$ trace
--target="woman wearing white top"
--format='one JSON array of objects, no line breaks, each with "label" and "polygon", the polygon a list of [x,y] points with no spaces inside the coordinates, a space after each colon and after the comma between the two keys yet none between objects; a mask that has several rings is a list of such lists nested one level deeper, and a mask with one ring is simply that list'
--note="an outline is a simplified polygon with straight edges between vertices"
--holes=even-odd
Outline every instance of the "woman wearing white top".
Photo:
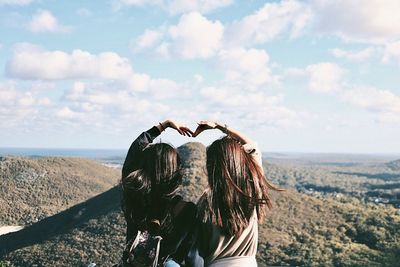
[{"label": "woman wearing white top", "polygon": [[261,159],[261,154],[256,145],[249,139],[240,133],[218,123],[202,121],[193,135],[193,137],[208,129],[219,129],[227,135],[213,142],[207,149],[207,158],[208,188],[200,199],[198,205],[199,218],[201,222],[199,229],[197,247],[199,255],[204,259],[204,265],[213,267],[228,266],[232,267],[239,266],[253,267],[257,265],[255,257],[257,252],[258,234],[258,222],[262,222],[266,212],[265,207],[272,208],[272,203],[267,189],[281,190],[269,183],[264,175]]}]

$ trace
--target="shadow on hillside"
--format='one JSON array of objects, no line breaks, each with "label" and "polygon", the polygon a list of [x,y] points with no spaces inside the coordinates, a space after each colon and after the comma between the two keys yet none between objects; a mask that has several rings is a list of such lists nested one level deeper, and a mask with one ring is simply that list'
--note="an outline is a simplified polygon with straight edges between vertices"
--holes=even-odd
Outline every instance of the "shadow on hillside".
[{"label": "shadow on hillside", "polygon": [[389,183],[387,184],[369,184],[366,186],[370,189],[384,189],[389,190],[396,189],[400,188],[400,183]]},{"label": "shadow on hillside", "polygon": [[303,188],[307,189],[308,190],[312,189],[312,190],[321,192],[330,193],[335,193],[333,192],[340,193],[346,193],[344,192],[346,191],[339,187],[329,186],[325,186],[317,185],[309,183],[300,183],[302,184],[298,186],[295,188],[299,191]]},{"label": "shadow on hillside", "polygon": [[396,180],[400,179],[400,174],[384,173],[372,174],[368,173],[352,172],[348,172],[336,171],[332,173],[338,174],[349,175],[361,177],[364,177],[372,179],[391,180]]},{"label": "shadow on hillside", "polygon": [[120,209],[120,190],[118,186],[109,190],[86,201],[72,207],[64,211],[40,221],[19,231],[0,236],[0,258],[6,254],[15,250],[28,246],[46,241],[56,235],[63,234],[91,219],[99,217],[112,211]]}]

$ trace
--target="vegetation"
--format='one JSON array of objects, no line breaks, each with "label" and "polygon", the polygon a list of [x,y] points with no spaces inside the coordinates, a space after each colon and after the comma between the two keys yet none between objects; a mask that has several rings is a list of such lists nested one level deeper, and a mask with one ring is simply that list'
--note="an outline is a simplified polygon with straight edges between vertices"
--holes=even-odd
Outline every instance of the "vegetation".
[{"label": "vegetation", "polygon": [[259,259],[263,264],[274,265],[319,266],[395,266],[395,262],[399,260],[400,238],[400,217],[397,211],[391,207],[382,207],[372,204],[367,205],[354,198],[349,198],[338,200],[331,198],[320,199],[289,191],[282,195],[276,197],[276,206],[266,221],[260,228],[260,236]]},{"label": "vegetation", "polygon": [[400,171],[400,159],[398,160],[392,161],[387,163],[386,166],[390,169],[394,171]]},{"label": "vegetation", "polygon": [[35,158],[5,157],[0,157],[0,225],[29,225],[49,216],[57,213],[100,193],[105,191],[115,185],[118,181],[119,171],[100,165],[96,161],[78,158],[63,158],[57,157]]},{"label": "vegetation", "polygon": [[7,261],[1,261],[0,259],[0,267],[14,267],[14,266],[11,262]]},{"label": "vegetation", "polygon": [[[400,183],[397,177],[399,173],[384,164],[369,164],[353,162],[349,164],[319,164],[290,161],[269,163],[264,164],[267,176],[275,183],[288,189],[284,193],[272,192],[275,204],[265,221],[259,228],[259,243],[258,260],[260,266],[397,266],[400,259],[400,211],[391,205],[379,204],[365,201],[368,192],[375,190],[371,185]],[[125,223],[119,207],[119,193],[117,189],[113,189],[45,220],[34,224],[20,232],[8,235],[7,244],[12,240],[37,240],[32,242],[19,243],[19,247],[0,255],[4,262],[8,261],[17,266],[49,266],[53,265],[72,266],[86,266],[93,261],[100,266],[109,266],[118,261],[124,245]],[[184,160],[185,174],[183,193],[187,199],[196,200],[207,184],[205,172],[205,147],[196,143],[190,143],[178,149]],[[383,192],[390,193],[396,192],[397,188],[388,185]],[[0,236],[0,247],[5,244],[6,237]],[[116,173],[115,181],[120,177]],[[390,175],[376,176],[385,173]],[[354,175],[354,173],[370,175]],[[38,231],[42,237],[36,236]],[[73,166],[81,169],[86,167]],[[18,245],[19,241],[11,242]],[[42,230],[37,231],[34,226]]]},{"label": "vegetation", "polygon": [[366,202],[374,201],[377,198],[385,198],[388,203],[396,207],[400,207],[400,168],[397,172],[387,164],[376,164],[354,163],[346,165],[342,163],[331,164],[307,163],[308,164],[291,162],[275,164],[264,162],[264,169],[268,177],[282,187],[294,189],[299,192],[310,193],[310,191],[318,192],[324,194],[331,194],[340,193],[345,195],[352,196],[362,199]]},{"label": "vegetation", "polygon": [[207,185],[206,170],[206,148],[203,144],[195,142],[190,142],[178,148],[179,153],[183,161],[184,180],[183,183],[184,188],[181,193],[186,199],[191,201],[195,203],[199,198]]}]

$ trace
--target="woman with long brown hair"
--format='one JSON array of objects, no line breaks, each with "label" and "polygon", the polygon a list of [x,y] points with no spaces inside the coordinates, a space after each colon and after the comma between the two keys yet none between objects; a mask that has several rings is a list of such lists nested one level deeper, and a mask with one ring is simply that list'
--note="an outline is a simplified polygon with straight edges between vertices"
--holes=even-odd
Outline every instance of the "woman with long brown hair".
[{"label": "woman with long brown hair", "polygon": [[237,131],[218,123],[206,121],[201,121],[193,137],[208,129],[218,129],[227,135],[215,141],[207,148],[207,162],[208,188],[200,199],[198,205],[198,215],[201,222],[199,229],[197,249],[199,254],[204,260],[204,266],[227,266],[234,267],[244,266],[248,267],[257,266],[255,257],[257,252],[258,234],[258,223],[263,221],[266,213],[266,207],[271,208],[272,204],[268,189],[280,190],[267,181],[263,171],[260,151],[254,142]]},{"label": "woman with long brown hair", "polygon": [[127,224],[127,247],[122,260],[122,266],[137,266],[137,263],[132,263],[130,251],[136,241],[142,238],[143,232],[159,237],[159,249],[155,260],[149,259],[153,262],[157,262],[157,266],[161,266],[170,258],[169,265],[176,265],[172,259],[179,263],[184,260],[189,248],[184,240],[189,236],[195,222],[196,206],[192,203],[183,201],[178,193],[182,183],[182,176],[179,156],[176,149],[167,143],[152,143],[155,138],[168,128],[172,128],[182,135],[191,136],[192,132],[187,127],[183,126],[172,120],[166,120],[139,135],[133,142],[129,149],[123,166],[121,183],[122,193],[122,206]]}]

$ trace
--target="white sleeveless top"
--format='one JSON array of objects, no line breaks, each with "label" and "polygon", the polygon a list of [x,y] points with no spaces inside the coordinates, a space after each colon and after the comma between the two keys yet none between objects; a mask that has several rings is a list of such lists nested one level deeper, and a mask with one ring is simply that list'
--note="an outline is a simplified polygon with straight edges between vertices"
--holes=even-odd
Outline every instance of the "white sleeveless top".
[{"label": "white sleeveless top", "polygon": [[[208,240],[209,247],[206,251],[212,252],[204,259],[204,266],[213,266],[220,261],[220,264],[214,266],[234,266],[233,263],[240,263],[240,257],[252,258],[253,258],[255,263],[255,257],[257,252],[258,236],[258,220],[256,211],[255,210],[247,228],[245,228],[241,235],[237,237],[235,236],[228,236],[221,234],[219,226],[213,225],[207,225],[203,234],[207,234],[207,236],[203,236],[204,240]],[[222,260],[224,258],[226,265]],[[229,260],[230,264],[227,264]]]},{"label": "white sleeveless top", "polygon": [[[255,257],[257,252],[258,238],[258,219],[256,210],[254,210],[253,214],[249,221],[249,225],[244,230],[240,236],[227,236],[221,233],[220,229],[218,226],[211,224],[203,224],[200,233],[203,241],[201,245],[205,252],[209,253],[204,259],[204,266],[217,267],[229,266],[232,267],[241,266],[256,267],[257,265]],[[261,169],[262,167],[261,153],[255,143],[244,144],[243,147],[247,153],[252,155],[255,160]]]}]

